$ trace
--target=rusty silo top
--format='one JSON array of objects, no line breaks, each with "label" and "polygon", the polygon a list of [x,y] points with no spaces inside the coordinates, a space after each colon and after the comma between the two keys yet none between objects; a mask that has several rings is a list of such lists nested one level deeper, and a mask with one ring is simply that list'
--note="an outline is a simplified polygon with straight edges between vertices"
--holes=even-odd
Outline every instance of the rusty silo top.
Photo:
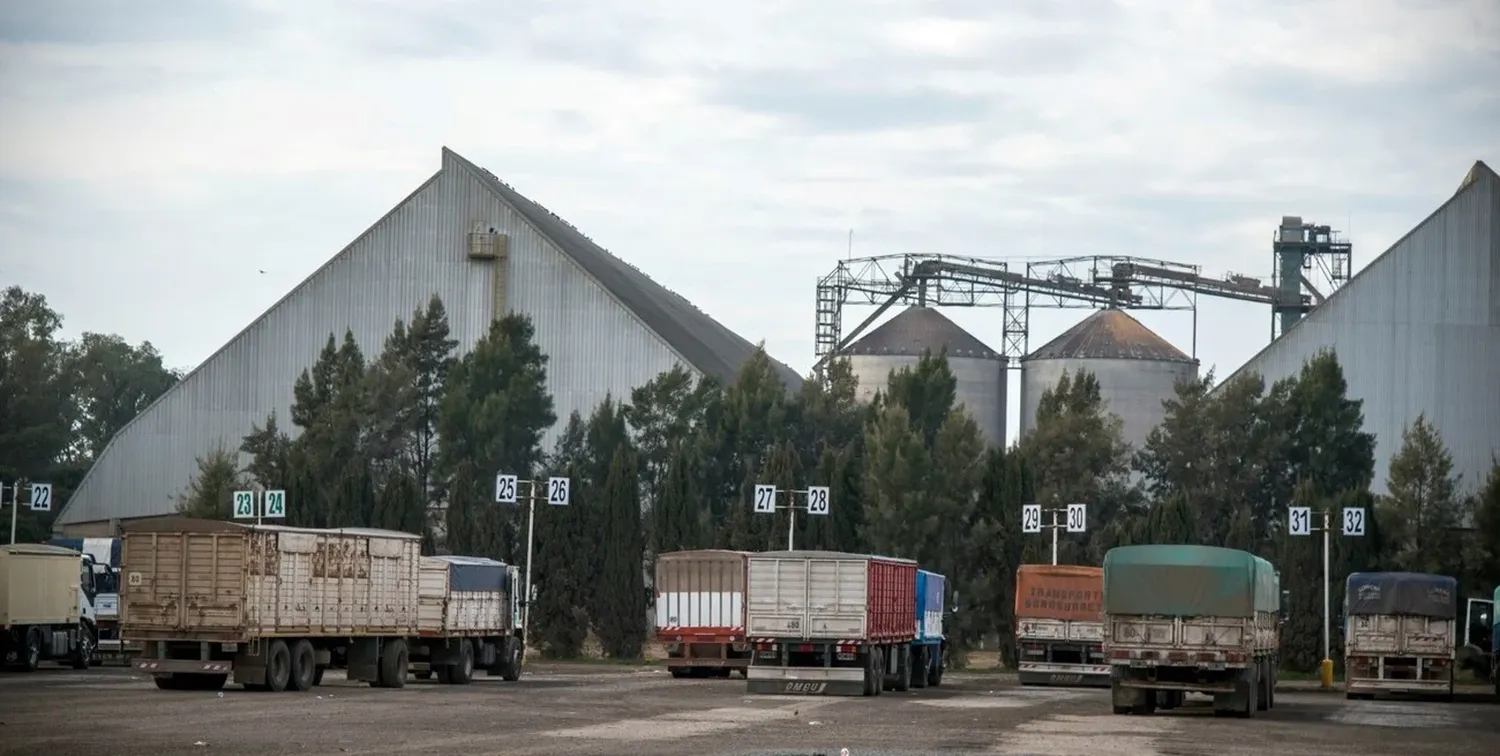
[{"label": "rusty silo top", "polygon": [[1149,360],[1192,363],[1197,362],[1128,314],[1117,309],[1106,309],[1095,313],[1027,356],[1024,361],[1051,359],[1116,359]]},{"label": "rusty silo top", "polygon": [[936,355],[945,347],[950,358],[1002,359],[999,354],[933,308],[918,306],[911,306],[890,320],[871,331],[842,351],[846,355],[886,355],[919,356],[927,349]]}]

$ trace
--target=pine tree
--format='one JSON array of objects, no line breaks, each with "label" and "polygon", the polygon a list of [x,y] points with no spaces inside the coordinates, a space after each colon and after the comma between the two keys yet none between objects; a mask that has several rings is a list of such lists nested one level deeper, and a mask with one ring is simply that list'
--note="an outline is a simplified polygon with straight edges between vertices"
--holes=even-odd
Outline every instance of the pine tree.
[{"label": "pine tree", "polygon": [[700,464],[696,450],[685,445],[678,445],[667,464],[661,490],[651,510],[654,525],[653,530],[655,541],[653,552],[657,554],[679,550],[702,548],[705,544],[703,539],[704,511],[697,483],[700,476]]},{"label": "pine tree", "polygon": [[646,634],[646,604],[638,480],[634,455],[628,448],[622,447],[615,452],[604,488],[603,505],[607,525],[603,545],[603,571],[600,577],[597,603],[599,609],[594,618],[594,626],[604,651],[610,657],[622,659],[639,658]]}]

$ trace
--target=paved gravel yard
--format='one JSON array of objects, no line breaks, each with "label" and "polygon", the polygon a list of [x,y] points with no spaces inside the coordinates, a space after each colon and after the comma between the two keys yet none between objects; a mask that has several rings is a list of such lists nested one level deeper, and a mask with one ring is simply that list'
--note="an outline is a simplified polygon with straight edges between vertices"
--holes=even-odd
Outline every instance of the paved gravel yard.
[{"label": "paved gravel yard", "polygon": [[105,756],[341,754],[523,755],[528,754],[712,755],[813,754],[864,756],[931,753],[1120,756],[1229,756],[1255,754],[1326,756],[1500,755],[1500,704],[1487,702],[1351,702],[1338,695],[1287,691],[1278,695],[1276,710],[1250,721],[1213,718],[1207,708],[1194,706],[1149,717],[1113,717],[1104,691],[1021,688],[1005,677],[950,675],[940,689],[866,699],[746,696],[742,680],[672,680],[662,670],[535,664],[519,684],[484,677],[462,688],[415,681],[399,691],[373,689],[330,676],[325,686],[306,694],[166,692],[124,669],[106,668],[83,672],[50,668],[31,675],[0,672],[0,753]]}]

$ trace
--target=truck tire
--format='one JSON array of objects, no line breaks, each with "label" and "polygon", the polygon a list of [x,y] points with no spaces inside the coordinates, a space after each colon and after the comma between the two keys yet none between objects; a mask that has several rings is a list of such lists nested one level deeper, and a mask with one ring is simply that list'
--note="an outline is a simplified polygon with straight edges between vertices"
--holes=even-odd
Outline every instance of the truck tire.
[{"label": "truck tire", "polygon": [[33,672],[37,670],[41,661],[43,637],[41,629],[37,627],[29,627],[26,633],[17,663],[18,670],[25,672]]},{"label": "truck tire", "polygon": [[501,658],[498,663],[502,680],[509,682],[519,681],[522,671],[524,644],[516,638],[509,638],[506,643]]},{"label": "truck tire", "polygon": [[296,691],[308,691],[315,685],[315,679],[317,671],[316,654],[310,641],[306,639],[298,639],[290,646],[290,671],[287,688]]},{"label": "truck tire", "polygon": [[268,691],[275,692],[283,692],[288,688],[292,670],[292,659],[290,650],[284,640],[276,639],[268,643],[265,671],[265,684]]},{"label": "truck tire", "polygon": [[929,646],[922,646],[912,650],[910,686],[915,689],[927,688],[928,683],[930,664]]},{"label": "truck tire", "polygon": [[163,674],[161,675],[153,675],[153,682],[158,689],[165,690],[186,690],[185,679],[171,674]]},{"label": "truck tire", "polygon": [[931,687],[937,687],[941,685],[944,672],[944,659],[941,650],[932,662],[928,670],[929,675],[927,684]]},{"label": "truck tire", "polygon": [[897,692],[905,692],[910,689],[912,676],[912,648],[908,645],[903,645],[896,651],[897,661],[897,669],[891,690]]},{"label": "truck tire", "polygon": [[1269,710],[1270,706],[1271,675],[1269,673],[1269,665],[1264,660],[1257,665],[1258,672],[1257,679],[1257,705],[1256,707],[1258,711],[1265,711]]},{"label": "truck tire", "polygon": [[449,683],[456,685],[467,685],[471,683],[474,676],[475,658],[473,645],[466,639],[460,639],[459,644],[459,661],[449,668]]},{"label": "truck tire", "polygon": [[376,687],[395,688],[403,688],[406,683],[409,665],[409,654],[405,640],[401,638],[396,638],[388,641],[384,644],[378,667],[378,680],[373,683]]},{"label": "truck tire", "polygon": [[91,665],[97,646],[93,632],[87,625],[79,625],[77,643],[70,661],[70,666],[76,670],[87,670]]},{"label": "truck tire", "polygon": [[1259,679],[1259,666],[1253,665],[1246,669],[1246,679],[1236,685],[1237,693],[1243,691],[1243,700],[1235,710],[1234,715],[1240,718],[1253,718],[1258,710],[1261,687]]}]

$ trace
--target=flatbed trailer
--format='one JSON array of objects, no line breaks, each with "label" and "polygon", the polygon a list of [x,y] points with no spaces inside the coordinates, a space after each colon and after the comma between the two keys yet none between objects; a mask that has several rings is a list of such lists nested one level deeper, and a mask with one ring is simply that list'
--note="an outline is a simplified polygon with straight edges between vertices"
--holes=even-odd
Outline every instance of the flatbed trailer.
[{"label": "flatbed trailer", "polygon": [[[131,664],[164,689],[215,690],[232,680],[254,690],[307,690],[320,683],[327,668],[345,669],[347,678],[380,687],[403,688],[416,661],[418,673],[435,671],[444,682],[468,683],[477,668],[511,681],[520,678],[524,639],[515,624],[516,593],[513,568],[505,579],[487,559],[461,570],[451,559],[420,557],[420,536],[374,529],[315,529],[172,518],[125,525],[122,564],[121,630],[124,642],[141,644],[142,654]],[[503,597],[456,595],[489,592],[502,580],[509,581]],[[462,584],[478,574],[488,574],[490,589]]]}]

